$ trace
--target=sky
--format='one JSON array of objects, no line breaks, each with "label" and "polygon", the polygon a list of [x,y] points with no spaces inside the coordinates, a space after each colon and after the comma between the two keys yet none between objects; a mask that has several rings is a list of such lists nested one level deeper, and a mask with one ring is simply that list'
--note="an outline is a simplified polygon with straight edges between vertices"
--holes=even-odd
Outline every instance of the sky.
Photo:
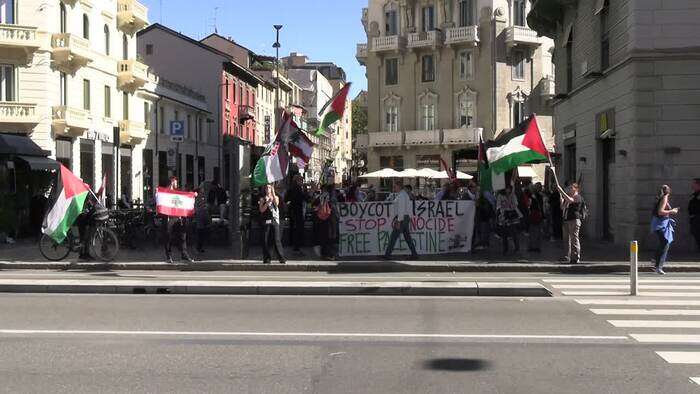
[{"label": "sky", "polygon": [[364,67],[355,60],[356,44],[367,42],[361,20],[362,7],[367,7],[367,0],[261,0],[253,1],[229,0],[139,0],[150,9],[148,15],[150,23],[160,23],[172,29],[196,39],[200,39],[214,32],[215,24],[219,34],[225,37],[231,36],[233,40],[259,54],[274,55],[275,30],[272,25],[279,24],[283,25],[280,35],[280,57],[285,56],[291,52],[299,52],[308,56],[311,61],[327,61],[334,62],[345,70],[349,82],[353,82],[352,97],[367,86]]}]

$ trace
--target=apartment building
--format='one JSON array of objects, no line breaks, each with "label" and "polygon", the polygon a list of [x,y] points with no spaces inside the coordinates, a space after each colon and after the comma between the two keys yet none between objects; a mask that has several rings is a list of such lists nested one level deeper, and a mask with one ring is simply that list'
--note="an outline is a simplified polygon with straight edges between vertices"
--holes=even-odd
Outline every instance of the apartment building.
[{"label": "apartment building", "polygon": [[147,66],[137,59],[135,33],[147,24],[147,8],[135,0],[98,1],[56,0],[1,0],[0,5],[0,115],[0,131],[21,134],[29,137],[93,187],[106,174],[114,194],[138,199],[140,188],[135,188],[131,178],[133,174],[140,173],[142,145],[149,133],[145,126],[142,100],[134,93],[148,81]]},{"label": "apartment building", "polygon": [[[569,1],[538,0],[527,18],[531,26],[539,33],[556,41],[554,61],[556,65],[556,98],[553,103],[558,152],[562,156],[558,166],[561,179],[581,179],[583,192],[592,214],[584,229],[589,237],[623,244],[631,240],[640,240],[642,245],[653,246],[657,240],[650,238],[648,226],[655,195],[662,184],[669,184],[675,192],[674,206],[685,206],[684,195],[690,192],[690,180],[698,175],[700,143],[700,38],[697,26],[700,10],[696,1],[588,0]],[[680,247],[690,247],[687,212],[681,207],[676,238]]]},{"label": "apartment building", "polygon": [[360,149],[367,148],[368,171],[389,167],[399,170],[406,168],[439,168],[441,158],[459,170],[475,174],[479,131],[487,140],[511,128],[531,113],[536,113],[547,143],[551,145],[552,136],[550,99],[554,96],[551,58],[554,45],[552,39],[540,37],[526,25],[526,15],[532,4],[525,0],[369,0],[361,19],[367,35],[367,42],[358,44],[356,56],[361,65],[365,65],[368,79],[368,135],[357,135],[356,146]]}]

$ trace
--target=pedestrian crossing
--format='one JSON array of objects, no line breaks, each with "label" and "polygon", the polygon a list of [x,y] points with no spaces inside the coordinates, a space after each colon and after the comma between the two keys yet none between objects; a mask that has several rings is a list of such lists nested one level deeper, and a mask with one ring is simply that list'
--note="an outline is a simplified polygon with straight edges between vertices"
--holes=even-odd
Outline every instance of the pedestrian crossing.
[{"label": "pedestrian crossing", "polygon": [[638,282],[638,296],[630,296],[629,278],[615,278],[593,277],[591,278],[575,278],[543,279],[544,283],[558,296],[572,296],[577,304],[587,308],[592,314],[601,318],[613,327],[626,330],[628,337],[638,343],[652,346],[659,358],[669,364],[691,366],[697,370],[696,376],[689,377],[689,382],[700,385],[700,279],[688,278],[641,278]]}]

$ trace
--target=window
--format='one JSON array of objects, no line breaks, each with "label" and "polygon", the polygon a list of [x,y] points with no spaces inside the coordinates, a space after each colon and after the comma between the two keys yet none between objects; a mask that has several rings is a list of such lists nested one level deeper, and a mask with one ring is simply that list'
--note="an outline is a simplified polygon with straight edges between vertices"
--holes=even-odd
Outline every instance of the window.
[{"label": "window", "polygon": [[123,119],[125,120],[129,120],[129,96],[127,92],[123,92]]},{"label": "window", "polygon": [[601,35],[600,39],[601,41],[601,71],[607,69],[610,65],[610,37],[609,14],[609,6],[606,0],[600,13],[600,17]]},{"label": "window", "polygon": [[146,47],[146,54],[148,55],[152,55],[153,53],[153,44],[147,44]]},{"label": "window", "polygon": [[[229,96],[230,96],[228,85],[229,87],[228,79],[225,79],[225,84],[224,82],[225,90],[225,96],[226,100],[229,100]],[[235,92],[234,93],[235,95]]]},{"label": "window", "polygon": [[151,130],[152,124],[152,120],[150,114],[150,103],[146,101],[145,100],[143,104],[144,115],[143,113],[144,119],[144,121],[146,130]]},{"label": "window", "polygon": [[174,110],[174,120],[178,121],[179,119],[179,112],[178,110]]},{"label": "window", "polygon": [[150,149],[144,149],[142,152],[143,174],[144,202],[150,201],[153,197],[153,172],[154,168],[153,155],[153,151]]},{"label": "window", "polygon": [[460,72],[459,74],[461,80],[471,80],[473,77],[473,52],[470,50],[464,50],[459,53],[459,68]]},{"label": "window", "polygon": [[198,117],[197,122],[197,141],[203,142],[203,119],[200,117]]},{"label": "window", "polygon": [[523,51],[513,51],[512,70],[512,79],[521,80],[525,80],[525,55]]},{"label": "window", "polygon": [[394,85],[398,84],[398,58],[385,59],[385,85]]},{"label": "window", "polygon": [[422,58],[422,82],[433,82],[435,79],[434,61],[433,55],[424,55]]},{"label": "window", "polygon": [[568,40],[566,46],[566,86],[567,92],[573,91],[573,37],[574,31],[573,33],[573,29],[569,35]]},{"label": "window", "polygon": [[186,185],[187,189],[193,188],[194,186],[194,156],[192,155],[187,154],[185,157],[186,161]]},{"label": "window", "polygon": [[458,128],[469,128],[476,127],[475,116],[475,102],[473,94],[465,93],[459,96],[458,107]]},{"label": "window", "polygon": [[65,4],[61,2],[59,7],[60,21],[60,33],[66,33],[67,25],[67,16]]},{"label": "window", "polygon": [[192,123],[191,125],[191,123],[192,119],[190,114],[189,113],[186,117],[186,123],[185,136],[186,138],[190,138],[195,134],[191,132]]},{"label": "window", "polygon": [[89,28],[90,30],[89,23],[89,19],[87,15],[88,14],[83,14],[83,38],[89,40]]},{"label": "window", "polygon": [[576,167],[577,163],[576,156],[576,146],[575,142],[566,144],[564,150],[564,159],[565,167],[564,172],[566,176],[566,181],[574,182],[576,179],[577,168]]},{"label": "window", "polygon": [[110,31],[108,26],[106,25],[104,25],[104,38],[105,54],[108,55],[110,54]]},{"label": "window", "polygon": [[110,86],[104,86],[104,116],[108,118],[112,117],[111,112],[111,90]]},{"label": "window", "polygon": [[392,103],[387,106],[386,111],[386,115],[385,130],[389,132],[398,132],[398,105],[393,103]]},{"label": "window", "polygon": [[526,26],[526,0],[513,0],[513,15],[514,25],[519,26]]},{"label": "window", "polygon": [[512,127],[516,127],[518,124],[524,120],[524,103],[519,101],[513,101],[512,106],[512,112],[513,110],[512,116],[513,122]]},{"label": "window", "polygon": [[198,174],[198,185],[205,181],[206,176],[205,157],[199,155],[198,160],[197,170]]},{"label": "window", "polygon": [[80,139],[80,172],[79,176],[85,183],[89,185],[94,189],[94,163],[95,159],[94,154],[94,141],[90,140]]},{"label": "window", "polygon": [[398,35],[398,16],[396,10],[389,10],[385,12],[385,36],[391,36]]},{"label": "window", "polygon": [[59,75],[60,103],[61,106],[65,106],[68,105],[67,84],[67,74],[63,72],[60,72]]},{"label": "window", "polygon": [[471,26],[476,25],[475,10],[475,0],[459,0],[459,27]]},{"label": "window", "polygon": [[423,118],[422,125],[425,130],[435,130],[435,104],[425,104],[422,108],[422,120]]},{"label": "window", "polygon": [[90,81],[84,78],[83,83],[83,109],[87,110],[89,111],[91,106],[90,103]]},{"label": "window", "polygon": [[435,30],[434,15],[434,6],[430,5],[422,8],[422,31],[426,32]]},{"label": "window", "polygon": [[162,105],[157,111],[159,126],[158,124],[160,134],[164,134],[165,133],[164,122],[164,108]]},{"label": "window", "polygon": [[122,45],[122,49],[123,53],[122,54],[123,60],[128,60],[129,56],[128,39],[126,35],[127,34],[123,34]]},{"label": "window", "polygon": [[0,23],[7,24],[15,24],[15,0],[0,0]]},{"label": "window", "polygon": [[16,83],[15,66],[11,65],[4,65],[0,64],[0,101],[17,101],[16,92]]}]

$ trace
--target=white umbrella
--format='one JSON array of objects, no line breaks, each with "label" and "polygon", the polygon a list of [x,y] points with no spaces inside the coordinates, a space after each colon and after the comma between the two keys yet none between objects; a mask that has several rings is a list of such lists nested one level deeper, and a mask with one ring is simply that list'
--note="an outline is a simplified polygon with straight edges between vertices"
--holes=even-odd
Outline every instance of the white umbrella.
[{"label": "white umbrella", "polygon": [[360,178],[400,178],[402,177],[401,173],[397,171],[390,168],[386,168],[381,170],[365,174],[360,176]]},{"label": "white umbrella", "polygon": [[430,178],[431,178],[439,173],[438,171],[428,168],[424,168],[417,171],[419,177]]},{"label": "white umbrella", "polygon": [[407,169],[406,169],[400,172],[402,178],[416,178],[420,176],[418,170],[411,168]]},{"label": "white umbrella", "polygon": [[[457,178],[457,179],[461,179],[466,180],[473,179],[473,176],[470,175],[462,172],[458,170],[456,174]],[[447,179],[449,178],[446,171],[441,171],[436,174],[436,175],[431,178],[433,179]]]}]

